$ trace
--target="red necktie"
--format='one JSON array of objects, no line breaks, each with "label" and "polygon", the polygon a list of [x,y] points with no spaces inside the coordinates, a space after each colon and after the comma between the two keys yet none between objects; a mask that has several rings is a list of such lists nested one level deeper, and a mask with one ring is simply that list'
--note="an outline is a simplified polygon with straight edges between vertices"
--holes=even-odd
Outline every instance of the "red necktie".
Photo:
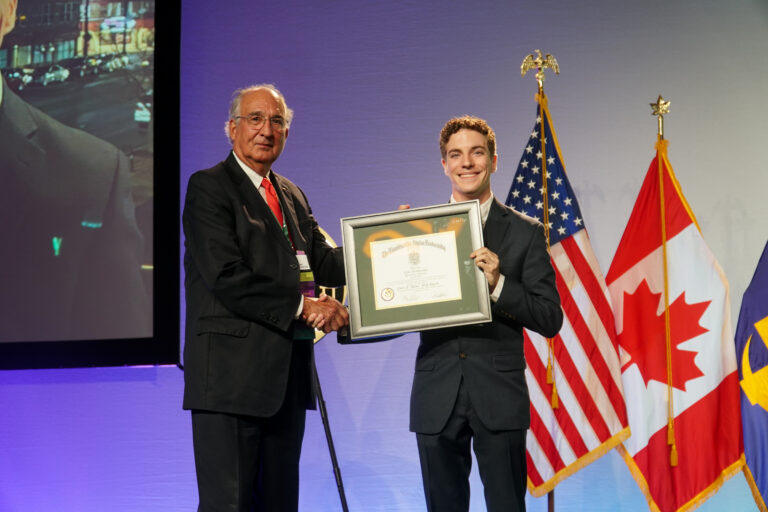
[{"label": "red necktie", "polygon": [[263,178],[261,183],[265,190],[266,194],[266,200],[281,227],[283,226],[283,217],[280,206],[278,198],[275,190],[268,178]]}]

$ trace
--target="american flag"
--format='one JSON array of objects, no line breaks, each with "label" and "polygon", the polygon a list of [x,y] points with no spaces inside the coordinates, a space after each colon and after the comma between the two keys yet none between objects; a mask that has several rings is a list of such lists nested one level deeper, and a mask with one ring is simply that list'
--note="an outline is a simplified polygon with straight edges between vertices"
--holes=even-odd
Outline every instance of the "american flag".
[{"label": "american flag", "polygon": [[[546,102],[546,97],[542,93],[535,124],[523,152],[506,201],[508,206],[547,225],[551,256],[565,318],[561,331],[551,342],[534,332],[525,331],[526,376],[531,400],[531,427],[527,439],[528,488],[533,496],[541,496],[552,490],[558,483],[612,449],[629,436],[627,417],[622,385],[613,311],[603,275],[595,258],[576,197],[568,180]],[[548,363],[556,391],[548,381]],[[546,194],[542,182],[543,175],[547,179]]]}]

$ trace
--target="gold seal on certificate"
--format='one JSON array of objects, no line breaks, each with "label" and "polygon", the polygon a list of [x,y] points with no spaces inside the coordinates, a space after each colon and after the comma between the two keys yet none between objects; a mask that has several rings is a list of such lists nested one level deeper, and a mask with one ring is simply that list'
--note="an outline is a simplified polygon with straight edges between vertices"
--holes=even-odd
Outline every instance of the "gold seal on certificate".
[{"label": "gold seal on certificate", "polygon": [[461,299],[461,292],[455,231],[449,231],[433,234],[375,241],[370,244],[372,269],[376,301],[375,306],[377,310]]},{"label": "gold seal on certificate", "polygon": [[489,293],[486,278],[469,257],[472,251],[483,246],[479,201],[462,202],[341,219],[345,264],[349,291],[350,335],[352,339],[383,336],[405,332],[487,322],[491,320]]}]

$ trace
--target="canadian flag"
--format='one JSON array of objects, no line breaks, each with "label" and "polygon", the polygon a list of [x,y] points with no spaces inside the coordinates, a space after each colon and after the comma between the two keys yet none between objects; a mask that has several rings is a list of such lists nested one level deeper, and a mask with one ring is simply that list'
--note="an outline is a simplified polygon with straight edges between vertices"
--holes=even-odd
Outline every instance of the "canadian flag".
[{"label": "canadian flag", "polygon": [[744,464],[739,402],[739,385],[731,325],[728,283],[720,266],[707,246],[693,214],[682,193],[666,154],[667,141],[658,139],[656,156],[650,166],[606,278],[615,314],[623,384],[631,436],[619,449],[647,499],[651,510],[672,511],[692,509],[716,492],[725,480],[740,470]]}]

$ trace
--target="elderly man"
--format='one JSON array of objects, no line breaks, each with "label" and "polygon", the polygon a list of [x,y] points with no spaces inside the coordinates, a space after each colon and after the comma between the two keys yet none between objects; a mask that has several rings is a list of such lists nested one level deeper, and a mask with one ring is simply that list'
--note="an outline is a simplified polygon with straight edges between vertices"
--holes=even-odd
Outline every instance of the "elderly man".
[{"label": "elderly man", "polygon": [[225,161],[190,176],[183,215],[186,250],[184,260],[187,315],[184,356],[185,374],[184,408],[192,411],[193,440],[201,511],[295,511],[298,507],[299,460],[307,409],[316,406],[311,374],[313,359],[313,332],[306,324],[328,332],[349,324],[345,307],[326,295],[317,300],[301,294],[301,284],[311,272],[318,283],[334,287],[344,283],[342,248],[332,249],[321,233],[303,192],[289,180],[273,172],[272,166],[283,150],[293,113],[278,90],[273,85],[258,85],[235,91],[226,128],[233,149]]},{"label": "elderly man", "polygon": [[448,120],[440,135],[441,163],[452,187],[451,201],[480,200],[485,246],[469,254],[487,278],[492,304],[492,319],[490,323],[425,331],[421,333],[411,397],[411,430],[416,433],[428,511],[436,512],[466,512],[469,507],[470,446],[472,441],[484,487],[487,510],[491,512],[523,511],[527,477],[525,449],[526,430],[529,426],[529,401],[524,372],[523,328],[531,329],[545,336],[554,336],[560,328],[563,318],[542,225],[496,201],[489,186],[497,163],[495,134],[483,119],[467,116]]},{"label": "elderly man", "polygon": [[[152,335],[151,301],[141,274],[143,240],[136,223],[129,176],[130,165],[127,157],[113,145],[81,130],[66,126],[22,100],[0,78],[0,219],[0,324],[0,341],[73,340],[108,338],[138,338]],[[0,0],[0,42],[15,27],[17,0]]]}]

